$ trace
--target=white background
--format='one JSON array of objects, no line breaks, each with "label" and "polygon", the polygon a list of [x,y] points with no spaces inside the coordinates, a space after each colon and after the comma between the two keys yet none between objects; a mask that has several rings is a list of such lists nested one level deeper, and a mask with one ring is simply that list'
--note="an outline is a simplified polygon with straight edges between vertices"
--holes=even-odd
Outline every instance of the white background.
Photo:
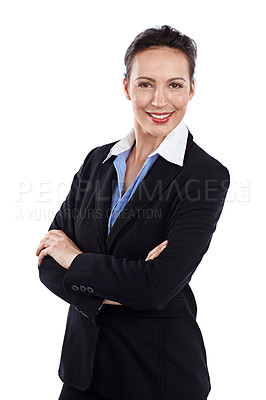
[{"label": "white background", "polygon": [[1,2],[0,10],[1,148],[1,314],[1,394],[6,390],[5,400],[20,398],[44,400],[58,398],[61,386],[57,373],[68,305],[48,291],[38,280],[36,248],[68,191],[72,178],[88,152],[94,147],[120,139],[127,134],[133,122],[130,102],[125,99],[122,91],[123,57],[127,47],[139,31],[156,25],[169,24],[195,39],[198,45],[197,80],[196,94],[189,106],[185,121],[193,135],[196,143],[228,167],[231,177],[231,185],[224,208],[210,247],[192,280],[192,285],[198,304],[198,321],[204,336],[212,385],[209,400],[266,399],[265,378],[265,245],[265,56],[265,13],[262,1],[141,1],[135,0],[130,2],[69,0],[21,1],[7,0]]}]

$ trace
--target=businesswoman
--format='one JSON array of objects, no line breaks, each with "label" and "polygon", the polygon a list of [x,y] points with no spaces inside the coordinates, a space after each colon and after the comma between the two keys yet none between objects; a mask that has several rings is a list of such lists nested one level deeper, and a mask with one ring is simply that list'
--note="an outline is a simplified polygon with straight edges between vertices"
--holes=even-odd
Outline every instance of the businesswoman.
[{"label": "businesswoman", "polygon": [[[196,303],[189,284],[191,277],[207,250],[222,211],[229,184],[229,173],[226,167],[196,144],[183,119],[195,89],[194,73],[196,56],[196,43],[169,25],[145,30],[136,37],[127,50],[125,57],[126,73],[123,81],[125,96],[132,104],[134,116],[134,127],[124,138],[92,149],[74,178],[68,195],[54,219],[48,232],[39,244],[37,251],[40,279],[52,292],[70,304],[59,370],[63,385],[60,399],[153,400],[205,400],[210,390],[210,382],[203,339],[196,320]],[[114,123],[109,130],[116,132],[118,127]]]}]

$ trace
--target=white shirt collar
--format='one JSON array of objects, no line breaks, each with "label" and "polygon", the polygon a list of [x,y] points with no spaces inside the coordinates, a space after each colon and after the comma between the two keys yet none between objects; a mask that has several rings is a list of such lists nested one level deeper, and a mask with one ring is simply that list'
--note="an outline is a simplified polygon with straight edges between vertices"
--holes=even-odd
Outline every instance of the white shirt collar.
[{"label": "white shirt collar", "polygon": [[[167,135],[158,148],[153,151],[148,157],[154,156],[157,152],[161,156],[168,161],[178,165],[183,166],[184,156],[187,142],[188,134],[188,129],[182,120],[179,125],[172,131]],[[108,154],[103,163],[113,155],[117,155],[131,148],[135,140],[135,132],[133,127],[129,134],[115,144],[110,150]]]}]

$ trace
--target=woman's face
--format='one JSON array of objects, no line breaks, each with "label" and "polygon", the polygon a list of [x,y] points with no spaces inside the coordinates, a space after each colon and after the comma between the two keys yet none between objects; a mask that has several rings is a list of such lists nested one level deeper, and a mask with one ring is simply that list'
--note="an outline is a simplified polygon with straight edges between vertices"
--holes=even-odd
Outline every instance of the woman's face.
[{"label": "woman's face", "polygon": [[169,133],[180,123],[184,116],[187,108],[188,103],[194,95],[194,80],[191,87],[188,62],[185,55],[181,51],[165,47],[154,47],[137,53],[133,60],[129,83],[124,79],[124,89],[127,98],[132,101],[132,105],[134,114],[135,129],[146,134],[147,132],[156,137],[163,137]]}]

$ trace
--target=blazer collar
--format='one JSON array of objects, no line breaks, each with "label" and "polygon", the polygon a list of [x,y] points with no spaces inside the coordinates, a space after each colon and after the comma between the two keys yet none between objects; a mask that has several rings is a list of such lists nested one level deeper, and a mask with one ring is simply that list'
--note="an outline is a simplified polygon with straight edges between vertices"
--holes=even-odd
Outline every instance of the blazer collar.
[{"label": "blazer collar", "polygon": [[[99,183],[96,188],[96,192],[95,205],[96,209],[101,211],[101,218],[96,218],[97,233],[103,254],[111,254],[113,244],[126,225],[132,222],[132,219],[136,217],[138,213],[163,192],[164,188],[172,182],[183,167],[169,162],[162,157],[158,157],[156,161],[137,188],[135,192],[122,211],[115,222],[108,236],[107,235],[108,220],[110,213],[112,194],[117,183],[117,176],[115,168],[113,165],[114,155],[111,156],[106,162],[102,163],[110,151],[110,147],[104,154],[99,166],[98,181]],[[186,156],[190,149],[193,142],[193,135],[188,131],[187,141],[184,158],[184,164],[186,160]]]}]

